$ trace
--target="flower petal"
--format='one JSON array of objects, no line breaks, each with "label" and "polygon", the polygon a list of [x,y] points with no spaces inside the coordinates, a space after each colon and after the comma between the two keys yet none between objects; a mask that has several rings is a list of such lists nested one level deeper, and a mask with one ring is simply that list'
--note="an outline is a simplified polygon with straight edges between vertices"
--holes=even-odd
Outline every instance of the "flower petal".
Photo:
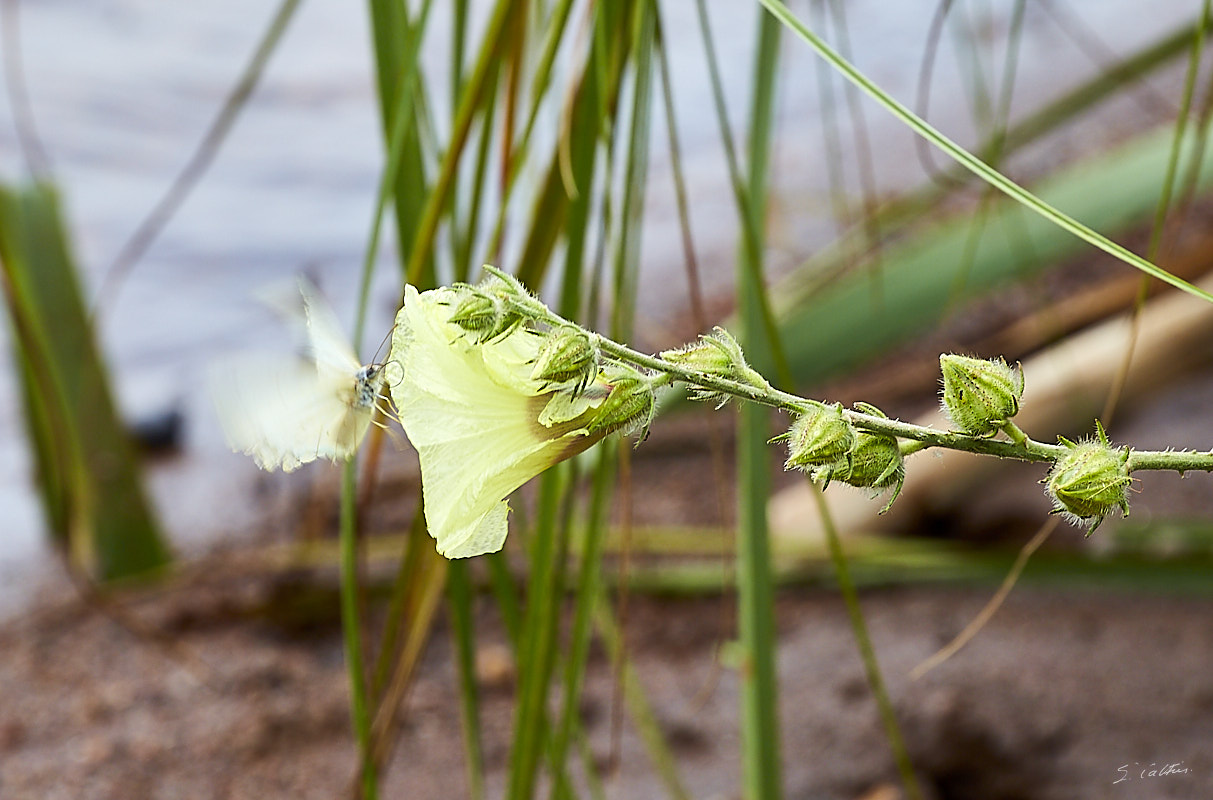
[{"label": "flower petal", "polygon": [[407,285],[404,305],[398,314],[389,359],[402,366],[404,377],[391,391],[405,430],[420,458],[427,525],[440,553],[449,558],[467,557],[500,550],[506,536],[508,507],[504,499],[522,484],[559,461],[583,451],[602,437],[589,434],[585,424],[602,398],[589,402],[579,415],[560,414],[558,420],[538,421],[556,393],[528,376],[541,340],[523,328],[497,341],[478,345],[448,320],[457,302],[457,290],[441,289],[421,293]]}]

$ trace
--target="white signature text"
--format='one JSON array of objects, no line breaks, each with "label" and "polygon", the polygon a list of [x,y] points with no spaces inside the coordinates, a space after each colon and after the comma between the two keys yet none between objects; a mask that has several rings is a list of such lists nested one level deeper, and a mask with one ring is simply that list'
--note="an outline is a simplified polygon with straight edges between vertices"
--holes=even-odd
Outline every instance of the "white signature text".
[{"label": "white signature text", "polygon": [[1173,763],[1164,763],[1152,762],[1147,766],[1143,768],[1140,762],[1135,762],[1131,765],[1125,764],[1117,768],[1119,777],[1112,782],[1115,784],[1132,780],[1136,778],[1144,779],[1189,774],[1191,769],[1184,766],[1184,761]]}]

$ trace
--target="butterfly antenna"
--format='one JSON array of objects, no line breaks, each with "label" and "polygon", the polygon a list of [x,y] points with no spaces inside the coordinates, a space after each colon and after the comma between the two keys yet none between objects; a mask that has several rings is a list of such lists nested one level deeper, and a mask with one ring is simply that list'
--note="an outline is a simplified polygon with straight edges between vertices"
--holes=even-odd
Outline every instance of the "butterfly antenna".
[{"label": "butterfly antenna", "polygon": [[[384,381],[389,389],[396,388],[403,380],[405,375],[403,367],[398,360],[393,359],[379,364],[380,369],[384,372]],[[398,368],[400,372],[399,378],[394,381],[389,381],[386,371],[388,366],[394,366]]]},{"label": "butterfly antenna", "polygon": [[379,356],[381,352],[383,352],[385,346],[389,341],[396,327],[395,322],[388,330],[382,339],[374,352],[375,356],[374,363],[379,363]]}]

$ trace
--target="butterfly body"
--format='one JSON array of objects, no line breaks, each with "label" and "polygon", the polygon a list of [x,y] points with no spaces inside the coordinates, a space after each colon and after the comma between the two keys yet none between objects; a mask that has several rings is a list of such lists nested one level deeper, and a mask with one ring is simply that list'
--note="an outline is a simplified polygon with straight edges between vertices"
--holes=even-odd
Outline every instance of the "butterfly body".
[{"label": "butterfly body", "polygon": [[361,367],[355,374],[354,406],[358,408],[373,408],[383,382],[382,374],[383,364],[372,364]]}]

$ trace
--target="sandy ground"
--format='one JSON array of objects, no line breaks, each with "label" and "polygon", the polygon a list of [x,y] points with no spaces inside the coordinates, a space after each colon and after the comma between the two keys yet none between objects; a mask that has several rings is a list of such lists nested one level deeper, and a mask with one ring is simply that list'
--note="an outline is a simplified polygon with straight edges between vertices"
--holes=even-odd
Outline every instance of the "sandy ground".
[{"label": "sandy ground", "polygon": [[[329,798],[347,796],[355,764],[338,627],[332,618],[301,627],[269,612],[291,586],[274,579],[222,581],[184,593],[128,598],[125,608],[205,666],[201,672],[67,597],[0,628],[0,796],[7,798]],[[929,798],[1206,798],[1213,795],[1213,602],[1204,597],[1116,596],[1102,592],[1019,589],[971,647],[915,683],[907,671],[949,639],[979,611],[988,590],[924,587],[866,591],[863,604],[906,738]],[[840,600],[830,590],[785,590],[778,601],[784,781],[789,798],[897,798],[891,759]],[[715,665],[726,617],[721,599],[662,600],[633,596],[627,622],[631,655],[673,750],[686,788],[693,798],[739,798],[737,673]],[[410,698],[406,728],[384,782],[384,797],[441,798],[467,796],[453,667],[444,623],[439,625]],[[513,685],[507,651],[487,598],[482,603],[481,687],[485,698],[483,725],[489,797],[501,795],[509,755]],[[610,762],[615,683],[603,653],[595,651],[581,711],[591,750],[600,766]],[[608,798],[662,797],[662,786],[626,716],[617,767],[606,779]],[[1143,778],[1140,772],[1172,764],[1177,773]]]}]

